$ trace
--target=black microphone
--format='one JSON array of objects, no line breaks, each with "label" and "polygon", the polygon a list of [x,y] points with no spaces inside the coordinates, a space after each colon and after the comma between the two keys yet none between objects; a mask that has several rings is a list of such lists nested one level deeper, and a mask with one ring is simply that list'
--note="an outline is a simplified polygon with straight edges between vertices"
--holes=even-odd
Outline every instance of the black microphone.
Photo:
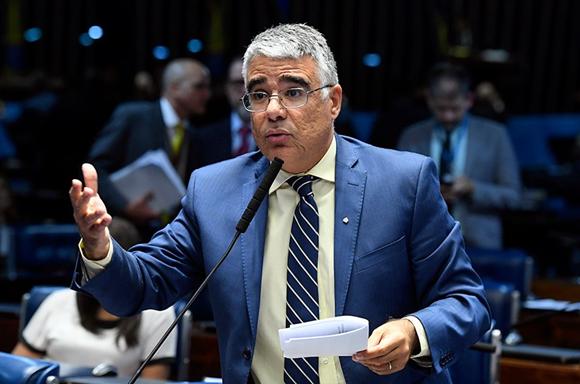
[{"label": "black microphone", "polygon": [[236,226],[236,232],[228,247],[225,252],[205,278],[185,306],[165,332],[150,353],[137,370],[128,383],[129,384],[134,384],[144,368],[149,362],[187,311],[195,301],[210,279],[229,254],[241,234],[245,232],[253,219],[260,205],[280,170],[284,161],[278,158],[274,158],[266,172],[262,181],[258,187]]},{"label": "black microphone", "polygon": [[266,172],[266,173],[261,183],[258,187],[239,221],[236,226],[236,230],[241,233],[244,233],[255,215],[260,204],[264,198],[273,182],[280,170],[284,161],[278,158],[274,158]]}]

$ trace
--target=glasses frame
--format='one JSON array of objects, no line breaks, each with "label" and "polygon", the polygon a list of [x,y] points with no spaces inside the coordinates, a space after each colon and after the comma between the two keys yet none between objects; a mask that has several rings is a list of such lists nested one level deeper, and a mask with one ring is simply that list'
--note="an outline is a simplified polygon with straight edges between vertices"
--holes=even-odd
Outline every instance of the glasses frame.
[{"label": "glasses frame", "polygon": [[[296,89],[300,89],[305,90],[306,98],[303,104],[296,106],[286,106],[283,101],[283,97],[281,98],[279,94],[273,94],[271,95],[264,91],[250,92],[245,93],[240,99],[241,103],[247,111],[252,113],[256,112],[257,113],[266,111],[272,98],[277,98],[280,105],[285,109],[297,109],[302,107],[308,103],[309,97],[311,93],[327,88],[335,86],[333,84],[328,84],[312,90],[306,90],[302,87],[293,87],[285,89],[284,92],[289,90]],[[250,107],[246,104],[245,100],[250,94],[261,93],[267,95],[268,101],[265,105],[264,109],[257,110]],[[250,102],[247,103],[250,104]]]}]

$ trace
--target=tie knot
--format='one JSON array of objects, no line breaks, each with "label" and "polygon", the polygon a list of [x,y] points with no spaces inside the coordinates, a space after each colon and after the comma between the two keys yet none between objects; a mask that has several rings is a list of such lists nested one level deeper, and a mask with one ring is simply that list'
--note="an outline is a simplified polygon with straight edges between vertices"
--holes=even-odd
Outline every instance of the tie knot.
[{"label": "tie knot", "polygon": [[301,197],[307,196],[312,194],[312,182],[314,181],[315,177],[311,175],[306,175],[302,176],[294,176],[288,179],[287,183],[292,186]]},{"label": "tie knot", "polygon": [[175,132],[183,132],[185,129],[185,124],[182,122],[178,122],[178,123],[174,125]]}]

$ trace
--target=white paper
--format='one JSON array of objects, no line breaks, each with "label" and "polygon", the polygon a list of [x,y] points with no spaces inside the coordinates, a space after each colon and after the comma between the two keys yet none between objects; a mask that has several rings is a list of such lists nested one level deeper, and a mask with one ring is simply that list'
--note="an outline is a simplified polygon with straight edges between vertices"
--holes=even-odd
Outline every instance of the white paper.
[{"label": "white paper", "polygon": [[340,316],[331,318],[292,325],[288,328],[279,330],[279,335],[281,347],[285,357],[289,358],[306,357],[335,356],[349,356],[357,352],[367,348],[369,332],[369,325],[368,320],[353,316]]},{"label": "white paper", "polygon": [[134,162],[119,170],[110,175],[110,179],[127,200],[131,202],[143,197],[150,192],[154,195],[149,204],[151,208],[159,212],[166,212],[170,210],[179,203],[180,199],[185,193],[185,188],[181,179],[170,162],[164,150],[158,149],[159,150],[148,151]]}]

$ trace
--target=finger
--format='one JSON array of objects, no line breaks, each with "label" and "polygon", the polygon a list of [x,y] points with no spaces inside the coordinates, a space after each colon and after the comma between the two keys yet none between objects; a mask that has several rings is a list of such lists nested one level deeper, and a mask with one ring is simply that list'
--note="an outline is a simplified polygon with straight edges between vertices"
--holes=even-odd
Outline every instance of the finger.
[{"label": "finger", "polygon": [[97,219],[93,225],[93,229],[96,230],[101,230],[105,228],[106,227],[108,227],[112,220],[112,216],[108,214],[103,215]]},{"label": "finger", "polygon": [[89,163],[84,163],[82,166],[82,171],[85,184],[85,187],[89,187],[90,188],[96,193],[98,193],[98,179],[97,172],[93,165]]},{"label": "finger", "polygon": [[82,192],[82,184],[80,180],[74,179],[73,179],[71,184],[71,188],[69,190],[69,196],[73,205],[80,199]]}]

